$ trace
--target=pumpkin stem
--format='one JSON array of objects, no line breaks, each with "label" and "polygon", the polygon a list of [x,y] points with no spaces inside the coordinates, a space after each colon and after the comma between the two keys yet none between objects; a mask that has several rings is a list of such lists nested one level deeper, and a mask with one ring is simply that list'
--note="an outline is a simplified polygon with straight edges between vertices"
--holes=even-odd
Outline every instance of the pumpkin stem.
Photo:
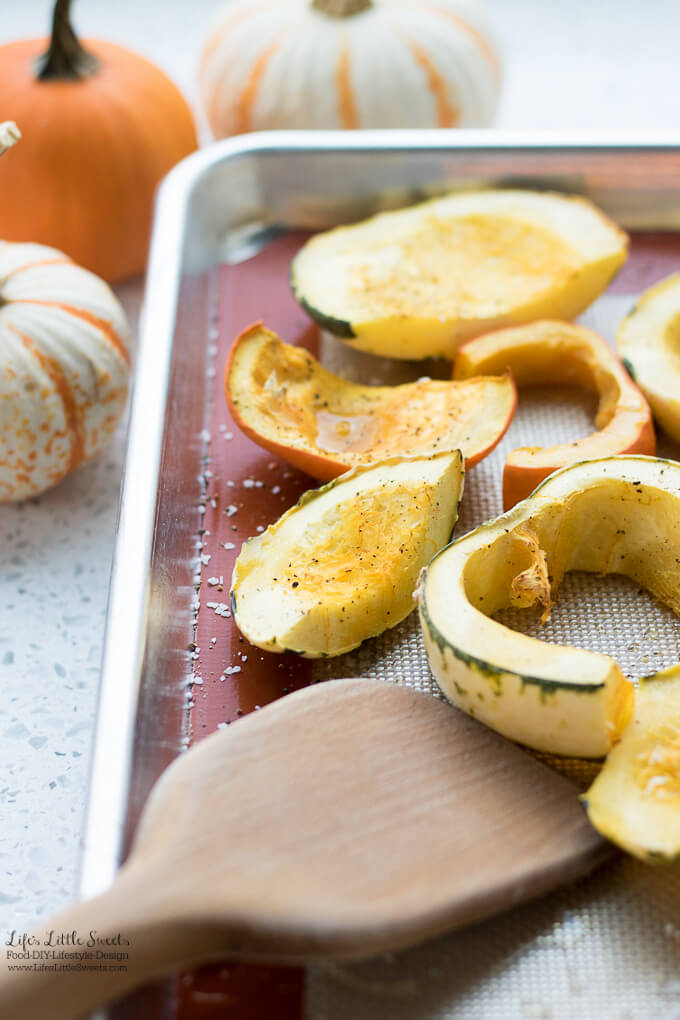
[{"label": "pumpkin stem", "polygon": [[99,60],[82,46],[72,27],[70,13],[71,0],[56,0],[53,13],[52,32],[48,51],[38,62],[37,78],[41,81],[64,80],[81,80],[93,74],[99,68]]},{"label": "pumpkin stem", "polygon": [[348,17],[359,13],[372,7],[374,0],[312,0],[312,7],[329,16],[340,18]]},{"label": "pumpkin stem", "polygon": [[21,138],[21,133],[16,124],[12,121],[0,122],[0,156]]}]

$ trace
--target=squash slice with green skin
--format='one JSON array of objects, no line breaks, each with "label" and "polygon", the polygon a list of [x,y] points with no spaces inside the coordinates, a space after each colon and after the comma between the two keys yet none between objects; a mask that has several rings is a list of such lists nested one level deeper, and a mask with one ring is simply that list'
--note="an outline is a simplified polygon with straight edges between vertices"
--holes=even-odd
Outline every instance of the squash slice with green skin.
[{"label": "squash slice with green skin", "polygon": [[510,738],[539,750],[566,755],[598,758],[608,752],[630,719],[634,690],[611,657],[578,648],[550,644],[513,631],[492,618],[496,612],[511,606],[541,606],[545,617],[565,572],[573,570],[627,575],[680,615],[680,464],[651,457],[623,456],[585,462],[554,473],[526,500],[442,550],[424,571],[417,592],[423,636],[432,671],[445,695],[459,707]]},{"label": "squash slice with green skin", "polygon": [[617,332],[616,345],[620,356],[649,402],[655,419],[672,438],[680,443],[680,272],[667,278],[646,291],[631,312],[622,322]]},{"label": "squash slice with green skin", "polygon": [[495,331],[467,342],[457,351],[453,378],[462,380],[483,373],[510,371],[518,386],[540,383],[574,384],[596,392],[600,400],[595,420],[596,431],[581,439],[548,447],[524,447],[510,451],[503,472],[503,505],[506,510],[530,494],[545,478],[559,468],[585,460],[624,454],[654,455],[655,438],[650,407],[607,342],[596,333],[583,327],[560,321],[546,320],[515,328]]},{"label": "squash slice with green skin", "polygon": [[460,449],[468,467],[478,462],[494,448],[506,431],[516,408],[516,389],[509,375],[471,379],[461,382],[426,379],[400,386],[367,386],[349,382],[329,372],[304,349],[283,343],[276,334],[257,324],[244,331],[232,345],[225,373],[225,396],[235,422],[254,441],[316,478],[327,481],[360,464],[369,464],[395,456],[425,456],[440,451]]},{"label": "squash slice with green skin", "polygon": [[246,541],[234,565],[231,595],[234,620],[244,636],[254,645],[272,652],[291,651],[307,657],[340,655],[401,621],[413,609],[412,594],[420,570],[449,539],[458,515],[464,472],[462,455],[457,450],[424,458],[393,458],[369,467],[358,467],[317,490],[305,493],[297,504],[260,535]]},{"label": "squash slice with green skin", "polygon": [[601,834],[632,854],[646,861],[657,863],[670,862],[680,858],[680,664],[640,680],[635,699],[635,712],[618,743],[609,754],[602,770],[583,798],[590,821]]},{"label": "squash slice with green skin", "polygon": [[431,356],[451,357],[465,340],[493,329],[546,318],[573,319],[603,291],[627,256],[627,235],[587,200],[562,194],[516,190],[487,190],[456,193],[397,211],[381,213],[358,224],[336,228],[312,237],[294,257],[290,278],[297,299],[315,320],[354,348],[374,354],[415,360]]}]

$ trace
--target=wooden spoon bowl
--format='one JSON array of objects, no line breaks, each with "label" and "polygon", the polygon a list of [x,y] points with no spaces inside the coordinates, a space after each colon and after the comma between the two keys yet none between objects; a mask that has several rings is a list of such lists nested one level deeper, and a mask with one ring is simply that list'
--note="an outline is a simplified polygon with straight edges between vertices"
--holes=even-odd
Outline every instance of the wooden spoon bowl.
[{"label": "wooden spoon bowl", "polygon": [[22,1020],[48,1015],[54,1020],[73,1020],[94,1006],[172,970],[231,955],[287,960],[360,957],[408,946],[519,903],[589,871],[612,851],[588,822],[572,784],[517,747],[441,701],[406,687],[363,680],[336,680],[296,692],[205,739],[170,766],[156,784],[144,810],[132,852],[111,889],[91,902],[77,905],[45,927],[96,936],[128,952],[127,971],[6,973],[0,980],[0,1015]]}]

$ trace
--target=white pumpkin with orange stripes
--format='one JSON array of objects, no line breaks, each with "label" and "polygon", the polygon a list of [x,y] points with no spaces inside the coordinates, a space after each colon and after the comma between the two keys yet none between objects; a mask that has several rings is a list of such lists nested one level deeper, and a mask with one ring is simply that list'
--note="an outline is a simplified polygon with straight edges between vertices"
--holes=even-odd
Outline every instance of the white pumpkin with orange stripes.
[{"label": "white pumpkin with orange stripes", "polygon": [[498,100],[500,74],[498,55],[476,0],[285,0],[231,0],[206,42],[200,62],[200,88],[206,116],[215,138],[266,129],[443,128],[489,126]]},{"label": "white pumpkin with orange stripes", "polygon": [[60,252],[42,245],[0,242],[0,486],[0,502],[16,501],[34,496],[53,486],[77,466],[98,453],[109,440],[126,406],[129,371],[129,328],[122,307],[109,287],[92,273],[77,266]]}]

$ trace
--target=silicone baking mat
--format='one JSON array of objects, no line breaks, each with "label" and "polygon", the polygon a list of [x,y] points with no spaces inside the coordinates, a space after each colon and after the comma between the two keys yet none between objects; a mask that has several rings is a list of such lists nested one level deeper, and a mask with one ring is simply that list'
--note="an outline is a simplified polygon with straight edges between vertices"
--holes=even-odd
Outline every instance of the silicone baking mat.
[{"label": "silicone baking mat", "polygon": [[[510,1017],[566,1020],[578,1014],[603,1020],[640,1020],[680,1016],[680,871],[649,868],[622,856],[589,879],[495,919],[408,952],[352,965],[278,968],[229,963],[181,976],[176,1020],[196,1017],[256,1020],[504,1020]],[[275,239],[254,257],[221,268],[218,327],[211,338],[210,424],[204,437],[206,450],[201,530],[197,537],[197,606],[191,715],[192,742],[299,686],[329,677],[358,675],[405,683],[439,696],[429,672],[415,615],[346,656],[318,662],[267,654],[249,645],[232,624],[228,596],[232,565],[243,541],[271,523],[314,482],[243,437],[231,420],[223,398],[222,377],[229,345],[240,330],[260,318],[289,342],[303,343],[338,373],[373,383],[447,373],[442,363],[393,366],[385,361],[353,353],[332,337],[320,336],[294,301],[288,286],[288,261],[306,235],[288,234]],[[542,628],[531,610],[504,613],[504,623],[546,640],[576,644],[613,654],[632,678],[680,660],[680,625],[676,617],[626,579],[575,574],[566,577],[549,623]],[[501,511],[501,466],[509,449],[522,445],[544,445],[585,435],[591,430],[595,399],[567,388],[535,387],[521,391],[518,412],[506,436],[492,455],[468,473],[457,536]],[[674,234],[633,236],[630,259],[609,290],[580,320],[612,340],[616,326],[644,288],[680,267],[680,238]],[[559,765],[585,784],[597,768],[593,764],[563,761]],[[677,458],[680,451],[660,435],[659,453]]]}]

